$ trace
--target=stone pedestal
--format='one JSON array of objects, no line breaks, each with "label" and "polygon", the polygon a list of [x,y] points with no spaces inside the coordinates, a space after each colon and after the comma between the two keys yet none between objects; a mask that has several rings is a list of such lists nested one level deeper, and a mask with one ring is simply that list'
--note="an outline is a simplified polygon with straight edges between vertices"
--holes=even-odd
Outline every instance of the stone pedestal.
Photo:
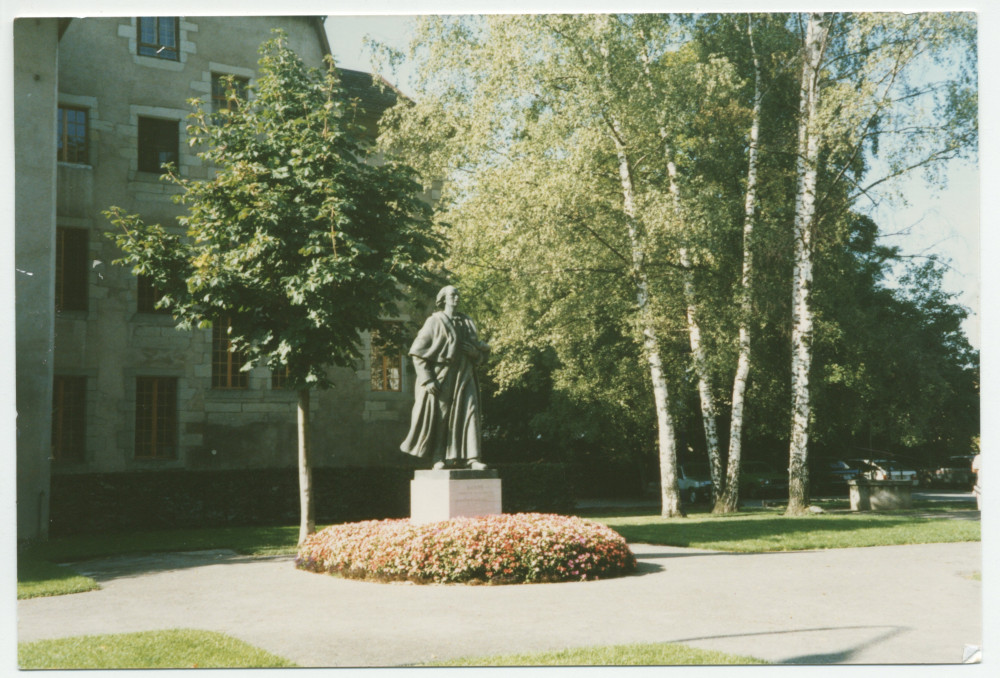
[{"label": "stone pedestal", "polygon": [[502,513],[501,492],[501,483],[496,470],[421,470],[415,471],[414,478],[411,482],[411,523],[426,523],[442,521],[457,517],[472,517]]},{"label": "stone pedestal", "polygon": [[851,511],[868,510],[883,510],[906,509],[912,508],[912,482],[900,480],[869,480],[860,479],[848,481]]}]

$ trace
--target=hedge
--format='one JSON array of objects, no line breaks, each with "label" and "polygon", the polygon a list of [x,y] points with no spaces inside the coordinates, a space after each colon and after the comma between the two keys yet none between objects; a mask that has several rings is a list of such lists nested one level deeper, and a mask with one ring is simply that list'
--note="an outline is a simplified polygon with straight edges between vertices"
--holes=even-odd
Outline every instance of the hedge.
[{"label": "hedge", "polygon": [[[51,481],[50,530],[51,536],[124,530],[295,524],[299,521],[298,476],[295,468],[206,471],[173,470],[92,474],[53,474]],[[313,477],[316,519],[320,524],[409,517],[409,485],[414,469],[401,467],[314,468]],[[565,464],[509,464],[500,467],[505,512],[568,512],[574,507],[574,494]]]}]

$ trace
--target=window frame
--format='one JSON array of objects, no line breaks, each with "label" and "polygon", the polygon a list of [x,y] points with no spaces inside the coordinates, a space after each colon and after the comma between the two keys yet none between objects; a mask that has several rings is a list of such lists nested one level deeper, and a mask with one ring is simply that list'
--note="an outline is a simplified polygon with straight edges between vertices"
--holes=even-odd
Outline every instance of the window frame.
[{"label": "window frame", "polygon": [[[387,355],[379,345],[378,333],[373,331],[370,336],[370,391],[376,393],[399,393],[403,391],[404,371],[403,351],[398,351],[393,355]],[[396,387],[391,386],[390,372],[394,367],[398,375]]]},{"label": "window frame", "polygon": [[[136,17],[136,50],[138,55],[153,58],[162,59],[170,61],[180,61],[180,24],[179,17]],[[172,22],[172,28],[174,45],[172,47],[162,42],[161,37],[161,24],[164,20]],[[155,38],[156,42],[144,42],[143,37],[143,26],[145,21],[152,21]]]},{"label": "window frame", "polygon": [[231,324],[228,318],[223,321],[213,323],[212,336],[211,387],[214,390],[245,390],[249,388],[249,373],[241,369],[246,363],[245,356],[239,350],[234,350],[228,335]]},{"label": "window frame", "polygon": [[[137,376],[135,383],[135,426],[134,457],[138,460],[176,460],[178,456],[178,409],[177,404],[178,378],[167,376]],[[142,401],[150,393],[148,403]]]},{"label": "window frame", "polygon": [[228,78],[233,80],[236,93],[236,99],[244,103],[248,101],[247,93],[250,83],[249,77],[229,73],[213,71],[210,76],[211,86],[211,109],[213,114],[217,114],[224,110],[233,110],[233,101],[228,95],[228,89],[223,81]]},{"label": "window frame", "polygon": [[280,369],[271,371],[271,390],[287,390],[287,385],[289,373],[289,368],[287,365]]},{"label": "window frame", "polygon": [[[63,104],[59,104],[57,108],[57,161],[67,163],[89,165],[89,130],[90,114],[89,109],[85,107]],[[75,126],[82,126],[82,143],[75,147],[71,158],[69,139],[70,139],[69,128],[71,124]],[[83,121],[70,122],[66,113],[71,112],[83,115]]]}]

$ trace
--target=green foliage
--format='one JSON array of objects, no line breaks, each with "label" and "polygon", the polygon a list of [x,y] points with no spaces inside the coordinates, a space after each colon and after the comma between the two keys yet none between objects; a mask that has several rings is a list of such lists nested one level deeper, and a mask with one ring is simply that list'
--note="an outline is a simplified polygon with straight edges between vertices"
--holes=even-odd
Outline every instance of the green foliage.
[{"label": "green foliage", "polygon": [[226,635],[208,631],[185,629],[118,634],[83,636],[18,644],[18,664],[21,669],[141,669],[186,668],[263,668],[296,666],[289,661]]},{"label": "green foliage", "polygon": [[287,367],[292,388],[329,387],[324,365],[349,365],[360,357],[360,331],[378,330],[383,338],[398,340],[399,330],[386,320],[400,314],[399,304],[412,289],[430,292],[433,278],[428,267],[440,248],[429,224],[429,208],[421,199],[410,168],[393,161],[380,163],[352,120],[353,112],[330,62],[324,71],[307,68],[279,35],[262,46],[259,76],[243,100],[230,90],[230,108],[214,114],[205,110],[205,102],[195,100],[187,136],[205,164],[215,169],[210,180],[196,181],[168,175],[184,191],[178,198],[189,210],[179,221],[183,236],[171,226],[145,225],[140,217],[112,207],[106,214],[121,229],[115,240],[125,255],[117,262],[131,266],[134,273],[149,276],[165,296],[160,305],[171,312],[181,328],[203,327],[215,322],[228,322],[230,343],[247,357],[247,368],[260,364],[277,371]]},{"label": "green foliage", "polygon": [[932,259],[919,263],[898,264],[897,251],[876,245],[877,226],[867,218],[855,218],[850,239],[842,249],[829,251],[817,264],[815,296],[820,313],[814,348],[822,370],[816,388],[816,408],[824,415],[815,422],[816,443],[845,457],[849,448],[878,449],[901,455],[913,465],[931,464],[948,456],[968,453],[979,430],[979,357],[964,335],[961,324],[969,312],[941,288],[944,265]]},{"label": "green foliage", "polygon": [[[449,262],[494,348],[487,383],[486,420],[497,447],[560,460],[596,455],[646,457],[656,441],[655,414],[641,348],[632,256],[640,256],[645,267],[682,450],[703,454],[703,438],[685,324],[678,249],[690,252],[701,331],[724,432],[736,357],[736,328],[747,321],[753,338],[753,362],[746,399],[745,458],[782,459],[789,435],[792,240],[802,16],[793,14],[752,15],[754,50],[760,57],[763,91],[751,318],[741,316],[742,223],[754,71],[746,14],[647,15],[428,17],[420,22],[413,50],[419,66],[418,101],[392,110],[381,143],[428,175],[450,178],[437,220],[449,236]],[[811,383],[813,441],[832,454],[863,443],[889,450],[961,450],[977,428],[978,366],[958,326],[963,311],[944,296],[926,271],[893,287],[886,282],[899,253],[879,246],[877,225],[866,218],[859,197],[892,198],[892,178],[921,167],[933,174],[951,159],[974,154],[977,130],[976,18],[968,13],[826,14],[831,33],[820,84],[822,95],[816,131],[822,132],[814,242],[815,361]],[[642,251],[631,251],[616,155],[616,135],[635,161],[633,169]],[[676,166],[681,208],[674,212],[667,162]]]},{"label": "green foliage", "polygon": [[425,666],[472,666],[476,667],[493,666],[662,666],[715,665],[752,665],[769,663],[755,658],[699,649],[673,643],[652,643],[601,647],[575,648],[550,652],[466,658],[430,663]]}]

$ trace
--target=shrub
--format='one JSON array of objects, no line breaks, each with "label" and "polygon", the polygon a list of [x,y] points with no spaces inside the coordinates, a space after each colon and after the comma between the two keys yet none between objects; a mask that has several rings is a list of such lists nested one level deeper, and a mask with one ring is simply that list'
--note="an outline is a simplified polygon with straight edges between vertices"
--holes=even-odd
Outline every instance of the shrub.
[{"label": "shrub", "polygon": [[576,502],[569,478],[567,465],[559,463],[534,462],[530,463],[502,464],[495,465],[503,484],[503,510],[508,513],[530,512],[549,513],[559,513],[572,511]]},{"label": "shrub", "polygon": [[636,569],[635,558],[622,537],[604,525],[574,517],[532,513],[521,513],[457,519],[415,526],[408,520],[369,521],[332,526],[310,536],[300,547],[296,565],[299,569],[354,578],[423,583],[492,583],[503,584],[597,579],[623,575]]}]

